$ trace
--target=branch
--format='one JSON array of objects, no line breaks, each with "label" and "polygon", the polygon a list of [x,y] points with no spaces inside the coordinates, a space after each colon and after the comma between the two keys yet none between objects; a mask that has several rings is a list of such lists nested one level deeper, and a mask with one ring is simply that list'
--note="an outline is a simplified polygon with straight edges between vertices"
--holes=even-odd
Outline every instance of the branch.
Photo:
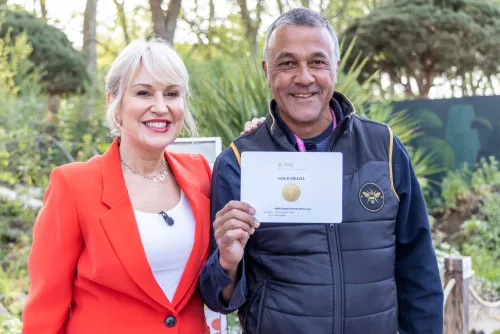
[{"label": "branch", "polygon": [[252,21],[250,16],[249,13],[246,0],[238,0],[238,4],[240,8],[241,17],[245,26],[246,30],[246,34],[245,34],[247,38],[249,37],[248,34],[252,27]]},{"label": "branch", "polygon": [[402,76],[398,75],[398,74],[394,68],[390,67],[387,68],[387,74],[388,72],[389,76],[393,82],[401,84],[404,87],[405,91],[405,95],[410,96],[414,95],[411,89],[411,84],[409,80],[407,78],[407,83],[404,83],[402,80]]},{"label": "branch", "polygon": [[66,150],[61,142],[52,136],[48,134],[40,134],[37,138],[37,142],[39,142],[44,139],[46,139],[51,142],[65,155],[66,159],[70,162],[74,162],[76,161],[72,155]]},{"label": "branch", "polygon": [[279,11],[279,13],[281,16],[284,12],[284,7],[282,2],[280,1],[282,0],[276,0],[277,2],[278,7]]},{"label": "branch", "polygon": [[254,26],[256,30],[258,30],[260,26],[262,19],[261,21],[261,16],[263,9],[263,0],[259,0],[257,3],[256,8],[256,21]]},{"label": "branch", "polygon": [[118,0],[113,0],[114,3],[117,9],[119,20],[123,31],[126,44],[130,44],[130,38],[128,33],[126,17],[124,12],[124,8],[125,0],[122,0],[122,4],[121,2],[120,4]]},{"label": "branch", "polygon": [[210,0],[209,3],[209,13],[208,26],[209,40],[212,41],[212,24],[215,18],[215,9],[214,0]]}]

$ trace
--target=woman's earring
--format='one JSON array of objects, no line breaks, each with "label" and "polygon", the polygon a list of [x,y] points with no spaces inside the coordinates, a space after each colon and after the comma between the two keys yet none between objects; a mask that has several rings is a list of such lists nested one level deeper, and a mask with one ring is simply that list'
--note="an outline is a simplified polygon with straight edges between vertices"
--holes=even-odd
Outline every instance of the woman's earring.
[{"label": "woman's earring", "polygon": [[113,120],[115,124],[115,126],[118,126],[116,127],[121,128],[121,124],[117,122],[116,118],[117,117],[113,116]]}]

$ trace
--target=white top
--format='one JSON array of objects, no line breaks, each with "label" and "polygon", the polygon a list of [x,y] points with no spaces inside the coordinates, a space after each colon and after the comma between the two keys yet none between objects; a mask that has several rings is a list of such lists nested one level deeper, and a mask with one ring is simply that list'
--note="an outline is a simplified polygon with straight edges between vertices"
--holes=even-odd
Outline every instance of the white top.
[{"label": "white top", "polygon": [[192,250],[194,242],[195,230],[196,222],[193,215],[189,201],[181,190],[181,197],[179,203],[169,211],[165,211],[170,217],[174,219],[174,223],[171,227],[166,223],[163,217],[159,214],[141,212],[134,209],[136,220],[147,259],[157,282],[167,297],[169,301],[172,301],[176,290]]}]

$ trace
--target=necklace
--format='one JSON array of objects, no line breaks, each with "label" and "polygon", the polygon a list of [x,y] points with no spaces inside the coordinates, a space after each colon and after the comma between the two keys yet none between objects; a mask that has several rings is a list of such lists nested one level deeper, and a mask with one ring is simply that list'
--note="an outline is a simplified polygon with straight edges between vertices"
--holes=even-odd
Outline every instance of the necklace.
[{"label": "necklace", "polygon": [[145,175],[135,169],[129,165],[122,159],[120,159],[121,163],[130,170],[133,174],[137,174],[156,183],[159,182],[165,181],[168,174],[167,168],[169,166],[165,160],[164,165],[165,169],[157,175],[155,176],[151,176]]}]

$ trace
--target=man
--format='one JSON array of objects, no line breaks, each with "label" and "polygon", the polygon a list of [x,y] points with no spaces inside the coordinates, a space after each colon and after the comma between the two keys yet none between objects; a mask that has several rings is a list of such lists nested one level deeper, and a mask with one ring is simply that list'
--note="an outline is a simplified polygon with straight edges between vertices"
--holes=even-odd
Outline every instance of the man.
[{"label": "man", "polygon": [[[334,91],[340,57],[337,37],[331,25],[320,15],[308,9],[293,9],[279,17],[270,27],[267,34],[262,65],[274,97],[265,122],[254,131],[240,137],[219,156],[214,167],[211,192],[211,206],[213,226],[212,252],[201,274],[200,291],[205,302],[212,310],[227,314],[237,309],[244,333],[378,334],[401,333],[443,333],[443,295],[424,200],[407,152],[388,127],[355,115],[354,108],[346,97]],[[249,204],[240,202],[240,154],[245,151],[334,151],[343,153],[343,218],[341,224],[284,224],[258,223],[253,216],[255,211]],[[363,193],[374,194],[377,200],[372,200]]]}]

